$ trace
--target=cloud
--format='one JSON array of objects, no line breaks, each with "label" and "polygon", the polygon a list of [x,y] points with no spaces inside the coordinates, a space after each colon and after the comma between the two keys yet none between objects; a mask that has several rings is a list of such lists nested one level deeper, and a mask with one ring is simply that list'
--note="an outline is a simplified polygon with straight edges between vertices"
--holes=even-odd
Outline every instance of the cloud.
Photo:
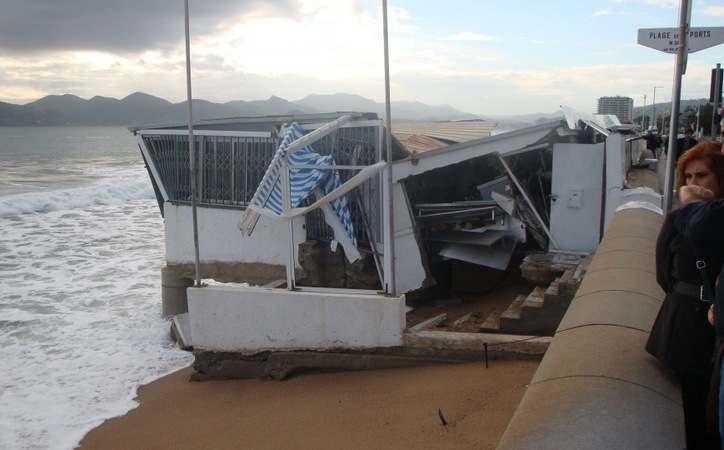
[{"label": "cloud", "polygon": [[440,40],[455,41],[500,41],[500,39],[496,37],[484,35],[472,32],[462,32],[450,36],[438,38]]},{"label": "cloud", "polygon": [[610,15],[614,13],[613,9],[609,8],[608,8],[594,12],[591,16],[592,17],[597,17],[601,16]]},{"label": "cloud", "polygon": [[[128,0],[120,1],[98,0],[67,0],[59,1],[37,0],[3,0],[2,14],[0,14],[0,41],[5,52],[18,53],[39,53],[63,50],[117,52],[130,53],[153,49],[167,49],[176,45],[184,39],[183,3],[177,0]],[[192,34],[203,35],[218,32],[220,27],[229,26],[233,20],[239,20],[248,15],[270,15],[292,17],[300,10],[300,0],[216,0],[209,2],[191,3],[190,8]]]},{"label": "cloud", "polygon": [[702,12],[703,15],[712,16],[724,16],[724,6],[709,6],[711,7],[704,8]]},{"label": "cloud", "polygon": [[657,6],[665,8],[679,8],[680,4],[680,0],[612,0],[616,3],[636,3],[653,6]]}]

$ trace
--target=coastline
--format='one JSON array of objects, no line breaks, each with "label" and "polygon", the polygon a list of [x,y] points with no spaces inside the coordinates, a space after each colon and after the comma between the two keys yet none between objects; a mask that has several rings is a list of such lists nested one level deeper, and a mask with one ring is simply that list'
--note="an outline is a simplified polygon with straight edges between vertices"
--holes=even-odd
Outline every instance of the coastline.
[{"label": "coastline", "polygon": [[[188,382],[193,369],[189,367],[139,388],[137,399],[139,406],[125,415],[108,420],[85,436],[78,446],[83,449],[134,448],[341,448],[348,447],[371,448],[495,448],[506,428],[538,366],[540,361],[520,360],[493,360],[486,369],[484,362],[450,365],[348,372],[300,373],[280,382],[255,379]],[[443,425],[437,411],[441,410],[448,425]]]}]

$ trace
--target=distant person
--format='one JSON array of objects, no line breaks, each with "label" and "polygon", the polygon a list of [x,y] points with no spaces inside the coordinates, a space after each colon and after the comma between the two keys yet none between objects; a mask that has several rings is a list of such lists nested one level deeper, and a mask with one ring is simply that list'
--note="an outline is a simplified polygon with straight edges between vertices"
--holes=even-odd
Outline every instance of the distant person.
[{"label": "distant person", "polygon": [[646,148],[652,152],[653,156],[657,159],[659,158],[658,151],[662,144],[662,138],[658,135],[658,131],[656,127],[649,127],[649,128],[643,138],[646,142]]},{"label": "distant person", "polygon": [[[681,385],[687,449],[718,448],[718,434],[706,433],[706,406],[713,369],[712,356],[715,344],[715,330],[708,320],[709,304],[700,299],[701,287],[707,283],[697,267],[699,259],[705,262],[706,279],[715,280],[719,273],[720,263],[700,248],[694,247],[673,227],[682,209],[676,209],[667,214],[656,242],[656,278],[666,295],[651,330],[646,346],[646,351],[653,355],[664,365],[675,372]],[[724,157],[721,153],[721,143],[710,141],[699,144],[688,151],[682,156],[676,168],[676,192],[678,197],[683,186],[697,186],[711,191],[713,199],[724,199]]]},{"label": "distant person", "polygon": [[686,127],[684,130],[684,137],[677,139],[677,145],[676,150],[675,161],[678,161],[683,154],[691,148],[698,144],[697,140],[693,138],[693,129],[690,127]]},{"label": "distant person", "polygon": [[659,155],[663,154],[661,153],[668,155],[668,130],[664,130],[663,133],[659,133],[659,136],[661,140],[661,147]]}]

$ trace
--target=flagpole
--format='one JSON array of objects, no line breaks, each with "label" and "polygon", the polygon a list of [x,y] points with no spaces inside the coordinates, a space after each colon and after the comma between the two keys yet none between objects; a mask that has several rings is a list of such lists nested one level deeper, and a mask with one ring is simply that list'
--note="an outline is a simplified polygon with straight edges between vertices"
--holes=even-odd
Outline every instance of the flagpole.
[{"label": "flagpole", "polygon": [[189,148],[190,177],[192,210],[193,232],[195,267],[195,287],[201,287],[198,227],[196,198],[197,194],[196,171],[195,144],[193,129],[192,98],[191,79],[190,50],[189,13],[188,0],[184,0],[185,18],[185,41],[186,63],[186,73],[188,116]]},{"label": "flagpole", "polygon": [[396,296],[395,265],[394,230],[393,211],[393,198],[392,187],[393,183],[392,168],[392,143],[390,85],[389,62],[387,8],[387,0],[382,0],[383,12],[384,57],[385,83],[385,109],[387,164],[387,197],[388,233],[389,245],[388,254],[390,271],[388,279],[389,283],[387,291],[389,295]]}]

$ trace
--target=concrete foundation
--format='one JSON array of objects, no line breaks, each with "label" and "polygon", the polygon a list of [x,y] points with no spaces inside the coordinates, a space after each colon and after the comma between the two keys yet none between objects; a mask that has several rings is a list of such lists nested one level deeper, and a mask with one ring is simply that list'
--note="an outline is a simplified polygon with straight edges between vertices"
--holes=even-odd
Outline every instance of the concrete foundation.
[{"label": "concrete foundation", "polygon": [[402,346],[402,334],[405,327],[405,296],[393,297],[347,293],[309,292],[234,286],[207,286],[187,289],[188,297],[190,326],[193,346],[196,350],[253,353],[266,350],[326,350],[336,348],[357,349]]},{"label": "concrete foundation", "polygon": [[180,277],[175,271],[168,267],[164,267],[161,271],[162,289],[162,313],[163,317],[169,317],[188,312],[188,306],[186,288],[193,286],[194,282],[191,278]]}]

